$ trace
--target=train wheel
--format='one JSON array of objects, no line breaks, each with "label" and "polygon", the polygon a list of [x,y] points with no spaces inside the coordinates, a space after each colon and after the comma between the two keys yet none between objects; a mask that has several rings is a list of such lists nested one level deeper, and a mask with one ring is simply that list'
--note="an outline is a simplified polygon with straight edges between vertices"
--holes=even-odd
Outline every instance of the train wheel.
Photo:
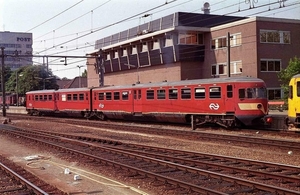
[{"label": "train wheel", "polygon": [[95,114],[97,117],[98,118],[101,120],[106,120],[106,116],[101,112],[102,113],[98,112]]}]

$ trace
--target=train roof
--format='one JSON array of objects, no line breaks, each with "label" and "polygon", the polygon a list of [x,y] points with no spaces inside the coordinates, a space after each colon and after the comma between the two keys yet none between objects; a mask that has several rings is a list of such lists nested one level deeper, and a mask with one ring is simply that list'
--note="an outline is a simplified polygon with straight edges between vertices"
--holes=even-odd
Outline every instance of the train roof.
[{"label": "train roof", "polygon": [[300,74],[297,74],[292,77],[293,78],[300,78]]},{"label": "train roof", "polygon": [[231,83],[252,82],[264,82],[264,81],[258,78],[248,77],[227,77],[225,78],[220,78],[200,79],[190,80],[176,81],[168,82],[148,83],[134,84],[130,85],[110,86],[99,87],[85,88],[70,88],[66,89],[50,90],[40,90],[27,92],[26,94],[44,93],[65,92],[71,92],[69,91],[76,92],[82,92],[89,91],[92,89],[102,89],[111,90],[120,89],[139,88],[160,87],[172,86],[191,85],[197,85],[215,83],[215,84],[220,83]]},{"label": "train roof", "polygon": [[68,89],[63,89],[53,90],[55,89],[42,90],[30,91],[25,94],[29,94],[42,93],[47,93],[62,92],[68,92],[70,91],[75,92],[79,91],[77,92],[81,91],[80,92],[84,91],[88,91],[92,88],[66,88]]},{"label": "train roof", "polygon": [[99,87],[96,89],[100,89],[105,88],[106,90],[109,89],[116,89],[135,88],[140,88],[159,87],[172,86],[191,85],[197,85],[215,83],[232,83],[251,82],[264,82],[262,79],[249,77],[228,77],[224,78],[218,78],[202,79],[188,80],[178,81],[168,82],[150,83],[146,83],[127,85],[119,86],[115,86]]}]

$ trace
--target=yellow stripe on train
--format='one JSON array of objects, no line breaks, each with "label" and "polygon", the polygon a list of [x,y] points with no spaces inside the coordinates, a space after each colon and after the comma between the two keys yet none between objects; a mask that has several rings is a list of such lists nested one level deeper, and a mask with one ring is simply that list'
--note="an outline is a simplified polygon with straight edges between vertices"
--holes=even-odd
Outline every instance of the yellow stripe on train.
[{"label": "yellow stripe on train", "polygon": [[266,113],[266,112],[262,104],[260,103],[238,103],[239,109],[242,110],[260,110],[264,113]]}]

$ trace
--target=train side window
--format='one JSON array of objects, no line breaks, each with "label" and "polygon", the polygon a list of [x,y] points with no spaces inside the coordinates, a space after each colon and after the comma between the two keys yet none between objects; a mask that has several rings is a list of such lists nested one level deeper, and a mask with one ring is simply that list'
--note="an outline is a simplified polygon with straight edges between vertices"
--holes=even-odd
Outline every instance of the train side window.
[{"label": "train side window", "polygon": [[209,97],[212,98],[221,98],[221,87],[210,87],[209,90]]},{"label": "train side window", "polygon": [[297,91],[297,96],[300,97],[300,82],[298,80],[297,85],[297,90],[296,93]]},{"label": "train side window", "polygon": [[42,101],[43,99],[43,95],[39,95],[39,100]]},{"label": "train side window", "polygon": [[70,101],[72,100],[72,98],[71,94],[67,94],[67,100]]},{"label": "train side window", "polygon": [[84,94],[79,94],[79,100],[84,100]]},{"label": "train side window", "polygon": [[129,92],[127,91],[123,91],[122,94],[122,100],[128,100],[129,98]]},{"label": "train side window", "polygon": [[114,100],[120,100],[120,92],[114,92]]},{"label": "train side window", "polygon": [[38,101],[38,95],[35,95],[35,101]]},{"label": "train side window", "polygon": [[191,89],[189,88],[183,88],[185,89],[181,89],[181,99],[191,99]]},{"label": "train side window", "polygon": [[106,100],[112,100],[112,93],[110,92],[106,92]]},{"label": "train side window", "polygon": [[98,94],[98,100],[104,100],[104,93],[102,92]]},{"label": "train side window", "polygon": [[178,89],[169,89],[169,99],[178,99]]},{"label": "train side window", "polygon": [[205,88],[195,88],[195,99],[205,99]]},{"label": "train side window", "polygon": [[44,95],[43,100],[46,101],[47,101],[47,95]]},{"label": "train side window", "polygon": [[239,98],[242,98],[240,99],[245,98],[245,89],[239,89]]},{"label": "train side window", "polygon": [[139,88],[138,93],[138,99],[141,99],[141,90]]},{"label": "train side window", "polygon": [[147,92],[146,99],[154,99],[154,90],[147,90],[146,94]]},{"label": "train side window", "polygon": [[227,98],[232,98],[233,96],[233,86],[231,85],[227,85]]},{"label": "train side window", "polygon": [[289,87],[289,91],[288,98],[293,99],[293,86],[290,85]]},{"label": "train side window", "polygon": [[161,89],[157,90],[157,99],[165,99],[166,93],[165,89]]},{"label": "train side window", "polygon": [[77,102],[78,98],[78,94],[73,94],[73,100],[76,100]]},{"label": "train side window", "polygon": [[51,102],[52,98],[52,95],[49,95],[48,97],[48,101],[49,99]]}]

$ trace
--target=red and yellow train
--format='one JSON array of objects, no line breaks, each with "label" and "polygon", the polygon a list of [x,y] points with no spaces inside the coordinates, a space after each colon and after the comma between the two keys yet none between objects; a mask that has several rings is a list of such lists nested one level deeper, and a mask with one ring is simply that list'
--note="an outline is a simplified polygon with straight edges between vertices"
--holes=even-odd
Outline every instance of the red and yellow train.
[{"label": "red and yellow train", "polygon": [[96,117],[102,120],[109,119],[140,120],[179,123],[191,123],[193,129],[203,124],[212,123],[220,125],[227,128],[229,127],[252,126],[262,124],[264,116],[268,113],[268,103],[265,84],[263,80],[255,78],[228,77],[230,78],[216,78],[208,79],[188,80],[173,82],[163,82],[157,83],[137,84],[122,86],[113,86],[86,88],[30,91],[26,93],[26,109],[29,115],[43,115],[66,114],[70,116],[77,116],[89,118]]}]

